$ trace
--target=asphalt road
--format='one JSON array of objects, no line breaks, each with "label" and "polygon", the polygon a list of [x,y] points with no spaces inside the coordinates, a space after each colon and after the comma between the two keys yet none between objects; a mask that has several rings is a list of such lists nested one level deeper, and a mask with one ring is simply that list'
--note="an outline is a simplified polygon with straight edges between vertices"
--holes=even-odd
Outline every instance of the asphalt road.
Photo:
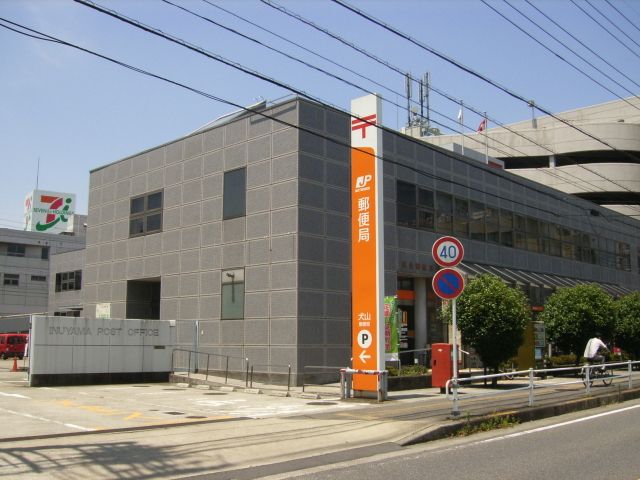
[{"label": "asphalt road", "polygon": [[267,477],[273,480],[284,478],[295,478],[307,480],[333,479],[368,480],[387,480],[391,478],[414,479],[432,479],[471,478],[475,480],[516,479],[545,479],[582,480],[612,478],[619,480],[640,480],[640,400],[631,402],[521,425],[507,429],[478,434],[462,439],[445,440],[406,449],[401,453],[395,452],[359,460],[351,460],[338,465],[314,468],[308,471]]}]

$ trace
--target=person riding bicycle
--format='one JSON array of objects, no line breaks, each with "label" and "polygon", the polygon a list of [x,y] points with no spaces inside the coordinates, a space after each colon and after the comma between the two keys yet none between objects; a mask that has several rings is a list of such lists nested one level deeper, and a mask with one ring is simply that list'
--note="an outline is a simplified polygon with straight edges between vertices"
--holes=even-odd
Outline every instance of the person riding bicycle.
[{"label": "person riding bicycle", "polygon": [[599,363],[604,364],[605,356],[599,353],[601,350],[609,352],[608,348],[605,344],[600,338],[600,334],[596,332],[595,336],[588,341],[583,355],[587,360],[591,364]]}]

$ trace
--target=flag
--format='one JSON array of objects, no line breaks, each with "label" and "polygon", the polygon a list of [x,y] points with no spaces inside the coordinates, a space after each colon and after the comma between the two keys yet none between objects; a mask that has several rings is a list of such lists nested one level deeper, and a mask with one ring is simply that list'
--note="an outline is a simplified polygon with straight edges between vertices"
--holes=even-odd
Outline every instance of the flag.
[{"label": "flag", "polygon": [[487,126],[487,120],[486,118],[482,120],[477,129],[477,132],[481,132],[485,130]]},{"label": "flag", "polygon": [[457,118],[458,122],[462,124],[464,122],[463,111],[461,107],[458,113]]}]

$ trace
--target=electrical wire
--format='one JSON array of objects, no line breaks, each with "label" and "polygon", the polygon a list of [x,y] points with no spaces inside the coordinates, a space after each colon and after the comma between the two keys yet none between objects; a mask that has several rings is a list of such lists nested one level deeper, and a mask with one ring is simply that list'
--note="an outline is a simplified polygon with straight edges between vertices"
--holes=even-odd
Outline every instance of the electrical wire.
[{"label": "electrical wire", "polygon": [[[240,110],[266,118],[288,127],[298,130],[348,148],[359,150],[346,142],[339,140],[302,126],[293,124],[286,121],[250,107],[246,107],[160,75],[145,70],[77,45],[43,33],[4,18],[0,16],[0,21],[16,26],[30,32],[40,35],[61,45],[76,49],[122,67],[173,85],[209,99],[232,106]],[[406,169],[424,177],[447,182],[469,190],[485,194],[500,200],[504,200],[517,205],[528,207],[529,203],[506,197],[477,188],[470,185],[437,175],[415,167],[377,155],[378,158],[390,164]],[[570,204],[577,209],[582,210],[587,214],[591,214],[591,209],[577,203],[569,196],[562,196],[550,191],[542,192],[534,190],[557,200]],[[379,125],[375,125],[385,131],[400,136],[406,140],[425,147],[425,144],[410,137],[402,136],[397,132],[388,129]],[[539,211],[562,219],[566,214],[542,208],[536,208]],[[526,189],[532,189],[530,185],[515,178],[511,178],[510,180]],[[617,221],[628,227],[640,229],[640,227],[628,221],[621,219]],[[494,170],[481,168],[471,162],[467,165],[495,175]],[[444,150],[439,152],[443,155],[454,160],[459,158]],[[0,23],[0,27],[8,28],[7,25]],[[621,235],[627,233],[620,230]],[[17,32],[25,35],[25,32]],[[603,218],[607,215],[599,215]]]},{"label": "electrical wire", "polygon": [[574,0],[570,0],[572,4],[580,10],[588,17],[619,43],[628,50],[634,55],[640,59],[640,55],[632,49],[625,43],[621,40],[608,29],[581,6]]},{"label": "electrical wire", "polygon": [[[333,2],[390,32],[431,53],[453,65],[499,89],[511,96],[520,100],[531,106],[531,102],[521,95],[516,93],[481,74],[461,64],[457,61],[449,57],[407,34],[400,31],[380,20],[373,17],[359,9],[350,5],[342,0],[330,0]],[[536,104],[533,107],[575,130],[605,146],[628,157],[632,158],[635,162],[640,162],[640,159],[626,151],[619,150],[604,140],[563,119]],[[632,190],[609,179],[600,174],[583,166],[581,167],[600,177],[618,186],[624,190],[632,192]],[[260,0],[267,3],[270,0]]]},{"label": "electrical wire", "polygon": [[596,11],[615,28],[626,37],[633,43],[638,47],[640,48],[640,44],[637,42],[623,30],[614,22],[598,8],[589,0],[583,0],[588,4]]},{"label": "electrical wire", "polygon": [[523,0],[528,4],[534,9],[566,34],[570,36],[574,40],[596,57],[618,73],[626,79],[631,82],[639,88],[640,88],[640,84],[617,68],[612,64],[604,57],[600,55],[583,42],[544,12],[529,0]]},{"label": "electrical wire", "polygon": [[[522,28],[504,15],[484,0],[480,0],[487,6],[526,35],[547,50],[595,83],[607,90],[607,91],[634,108],[640,111],[640,107],[633,104],[626,99],[620,96],[598,81],[578,67],[573,64],[556,53],[549,47],[545,45]],[[502,1],[546,34],[598,72],[624,90],[632,96],[640,99],[635,93],[628,89],[623,85],[589,61],[579,53],[572,49],[545,29],[519,9],[512,4],[507,0]]]},{"label": "electrical wire", "polygon": [[[381,59],[362,48],[344,39],[336,34],[285,8],[277,4],[271,0],[260,0],[266,5],[317,30],[334,39],[346,45],[373,60],[402,75],[405,75],[402,70],[394,66],[385,60]],[[557,155],[553,150],[546,146],[541,144],[517,131],[506,126],[501,126],[514,134],[521,137],[545,150],[555,155]],[[608,181],[608,179],[602,175],[595,172],[580,164],[574,160],[574,163],[584,169]],[[432,87],[433,90],[451,100],[454,101],[448,94]],[[553,173],[548,173],[552,176],[556,176],[564,181],[567,180]],[[590,184],[590,182],[574,177],[580,181],[580,182]],[[564,158],[572,159],[570,155],[563,155]],[[471,110],[477,113],[481,113],[467,106]],[[601,189],[591,184],[597,191]],[[459,100],[455,103],[461,104]],[[620,188],[625,189],[622,185]]]}]

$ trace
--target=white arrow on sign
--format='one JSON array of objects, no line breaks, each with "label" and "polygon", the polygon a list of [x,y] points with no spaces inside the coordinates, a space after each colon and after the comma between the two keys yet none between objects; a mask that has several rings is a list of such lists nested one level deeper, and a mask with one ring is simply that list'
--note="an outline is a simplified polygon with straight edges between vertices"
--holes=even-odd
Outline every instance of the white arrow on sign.
[{"label": "white arrow on sign", "polygon": [[360,360],[364,363],[366,363],[366,359],[370,359],[371,357],[370,355],[366,355],[366,350],[363,350],[359,356]]}]

